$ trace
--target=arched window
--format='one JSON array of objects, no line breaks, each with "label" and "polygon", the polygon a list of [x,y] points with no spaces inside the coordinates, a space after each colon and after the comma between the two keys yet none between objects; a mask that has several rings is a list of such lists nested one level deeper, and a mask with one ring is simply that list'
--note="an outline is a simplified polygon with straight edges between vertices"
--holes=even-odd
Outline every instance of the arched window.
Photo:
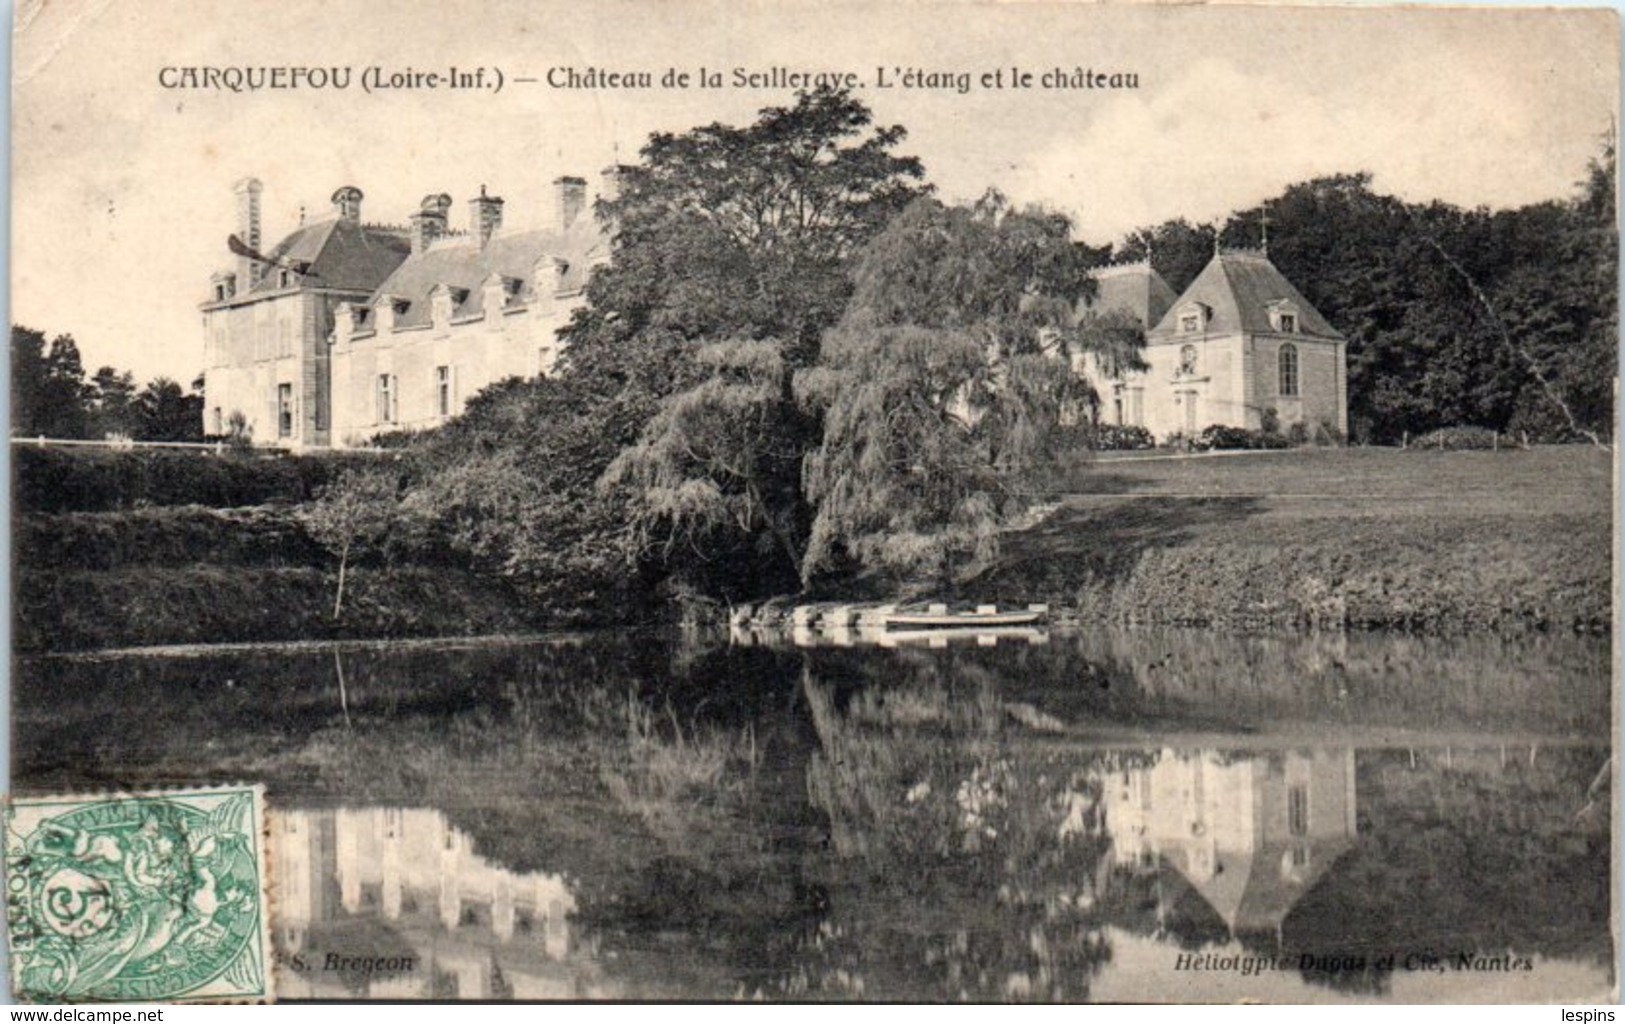
[{"label": "arched window", "polygon": [[1299,370],[1298,353],[1295,345],[1285,344],[1280,347],[1278,356],[1279,392],[1282,396],[1299,396]]},{"label": "arched window", "polygon": [[1179,355],[1179,373],[1183,375],[1195,375],[1197,368],[1197,348],[1193,345],[1186,345],[1181,348]]}]

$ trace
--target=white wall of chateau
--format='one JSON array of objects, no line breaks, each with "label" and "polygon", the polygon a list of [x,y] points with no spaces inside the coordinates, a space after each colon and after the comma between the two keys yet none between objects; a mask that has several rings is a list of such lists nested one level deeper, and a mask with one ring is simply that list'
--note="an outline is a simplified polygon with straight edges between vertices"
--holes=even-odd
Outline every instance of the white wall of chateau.
[{"label": "white wall of chateau", "polygon": [[[1299,422],[1310,428],[1326,423],[1346,435],[1347,417],[1345,343],[1294,335],[1200,334],[1153,341],[1142,352],[1149,369],[1115,381],[1105,378],[1092,358],[1075,364],[1099,392],[1102,422],[1146,427],[1159,442],[1175,434],[1191,435],[1215,424],[1260,429],[1265,409],[1275,408],[1283,432]],[[1282,395],[1279,367],[1280,348],[1290,342],[1298,351],[1298,396]],[[1193,372],[1183,372],[1185,346],[1196,350]]]},{"label": "white wall of chateau", "polygon": [[[334,306],[346,296],[291,289],[285,293],[246,303],[218,306],[204,310],[205,345],[204,432],[211,435],[228,433],[233,413],[242,413],[253,443],[297,448],[328,445],[330,432],[326,413],[329,388],[329,346]],[[286,386],[292,422],[282,423],[282,387]]]},{"label": "white wall of chateau", "polygon": [[[444,308],[437,309],[431,325],[396,328],[386,307],[376,308],[377,330],[353,334],[346,327],[348,316],[341,308],[336,320],[331,351],[333,429],[332,444],[337,447],[355,446],[383,432],[434,428],[462,411],[468,400],[493,383],[512,377],[526,378],[553,372],[561,347],[558,335],[583,295],[547,296],[519,308],[504,309],[499,287],[487,295],[483,316],[455,321]],[[391,410],[383,408],[381,379],[387,377],[393,394]],[[442,370],[450,393],[442,403]]]}]

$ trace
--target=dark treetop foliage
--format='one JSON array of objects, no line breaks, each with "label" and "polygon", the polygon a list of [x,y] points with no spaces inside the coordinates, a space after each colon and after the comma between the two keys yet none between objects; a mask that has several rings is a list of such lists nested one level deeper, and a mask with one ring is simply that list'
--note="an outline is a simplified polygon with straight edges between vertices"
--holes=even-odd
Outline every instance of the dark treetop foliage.
[{"label": "dark treetop foliage", "polygon": [[599,215],[615,231],[613,264],[593,276],[587,305],[565,332],[567,367],[586,372],[619,371],[626,358],[647,359],[642,345],[674,336],[684,341],[775,338],[785,344],[792,365],[806,365],[815,353],[819,334],[839,317],[850,289],[846,274],[851,257],[922,191],[920,161],[891,153],[905,136],[901,127],[873,127],[869,110],[849,93],[823,90],[799,95],[794,106],[768,108],[747,128],[713,124],[679,135],[655,134],[642,151],[642,163],[622,170],[619,198],[600,204]]},{"label": "dark treetop foliage", "polygon": [[98,439],[115,436],[151,441],[193,441],[201,439],[203,401],[198,384],[190,395],[169,378],[158,377],[137,392],[132,375],[109,366],[100,367],[88,381],[74,337],[60,334],[47,345],[44,332],[13,324],[11,335],[11,428],[14,436],[66,439]]},{"label": "dark treetop foliage", "polygon": [[[1617,238],[1613,209],[1615,158],[1611,144],[1591,163],[1574,199],[1501,211],[1465,210],[1442,203],[1414,204],[1373,192],[1370,174],[1338,175],[1293,185],[1260,207],[1235,212],[1217,233],[1224,245],[1256,246],[1262,241],[1266,207],[1270,259],[1348,339],[1350,424],[1355,439],[1387,443],[1445,426],[1475,425],[1552,441],[1572,440],[1584,433],[1611,434],[1612,390],[1617,354]],[[1150,239],[1153,264],[1179,291],[1211,255],[1215,228],[1177,220],[1133,233],[1119,251],[1142,256]]]},{"label": "dark treetop foliage", "polygon": [[797,379],[801,396],[824,415],[823,443],[807,459],[804,486],[817,511],[803,567],[804,576],[847,563],[938,577],[992,557],[1002,515],[1016,506],[1066,404],[1082,397],[1082,386],[1063,356],[1087,343],[1073,312],[1091,281],[1064,218],[1040,212],[1013,213],[995,194],[973,207],[947,207],[930,199],[917,202],[869,247],[855,274],[856,290],[843,320],[827,337],[820,363]]},{"label": "dark treetop foliage", "polygon": [[838,318],[851,288],[847,275],[852,255],[923,189],[919,162],[890,152],[904,138],[901,128],[872,126],[869,110],[845,92],[821,91],[800,95],[792,106],[767,108],[749,127],[712,124],[681,134],[652,136],[639,164],[621,170],[619,195],[596,211],[613,234],[613,261],[592,275],[587,302],[562,334],[568,345],[558,379],[512,383],[481,397],[438,443],[422,499],[443,519],[456,544],[479,561],[565,601],[569,592],[603,599],[635,584],[672,576],[712,590],[772,590],[793,579],[806,517],[797,488],[800,455],[814,439],[815,426],[790,402],[789,371],[814,359],[820,333]]}]

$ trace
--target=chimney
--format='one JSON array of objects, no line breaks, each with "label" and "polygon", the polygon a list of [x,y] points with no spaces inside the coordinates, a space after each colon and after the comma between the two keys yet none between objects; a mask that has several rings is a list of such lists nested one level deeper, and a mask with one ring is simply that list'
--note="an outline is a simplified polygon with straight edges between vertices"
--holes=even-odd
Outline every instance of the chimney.
[{"label": "chimney", "polygon": [[333,193],[331,200],[337,213],[342,220],[354,223],[359,222],[363,194],[361,190],[353,186],[343,186]]},{"label": "chimney", "polygon": [[486,187],[482,184],[479,196],[470,200],[470,231],[475,237],[480,248],[484,248],[492,236],[501,228],[503,200],[497,197],[489,197],[486,192]]},{"label": "chimney", "polygon": [[423,198],[418,212],[411,216],[411,252],[416,254],[426,251],[433,242],[446,233],[449,209],[452,203],[451,196],[444,194],[432,194]]},{"label": "chimney", "polygon": [[554,180],[555,201],[557,217],[557,226],[560,231],[568,230],[586,207],[586,181],[582,177],[563,176]]},{"label": "chimney", "polygon": [[[261,251],[261,195],[264,185],[257,179],[250,177],[238,181],[234,187],[237,203],[237,233],[240,240],[249,248],[257,252]],[[242,293],[250,291],[259,280],[263,268],[259,262],[240,255],[237,260],[235,280],[235,290]]]},{"label": "chimney", "polygon": [[624,169],[622,165],[613,164],[604,168],[601,172],[600,200],[606,202],[613,202],[620,199],[622,174]]}]

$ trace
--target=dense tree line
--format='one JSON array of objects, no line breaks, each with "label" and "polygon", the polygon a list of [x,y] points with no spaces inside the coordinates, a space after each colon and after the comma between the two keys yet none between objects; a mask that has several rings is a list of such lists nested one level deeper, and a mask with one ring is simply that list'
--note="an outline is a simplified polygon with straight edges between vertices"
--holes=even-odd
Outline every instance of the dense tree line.
[{"label": "dense tree line", "polygon": [[[563,333],[567,348],[555,377],[502,383],[474,398],[463,415],[414,447],[408,479],[390,483],[391,515],[410,520],[410,531],[521,587],[543,611],[607,618],[641,615],[640,602],[676,596],[746,599],[834,583],[844,594],[864,575],[940,584],[993,558],[1002,528],[1029,505],[1061,422],[1096,398],[1068,366],[1084,354],[1121,369],[1142,366],[1143,331],[1116,318],[1076,315],[1093,284],[1087,271],[1112,253],[1076,242],[1064,217],[1014,208],[995,193],[967,207],[937,201],[917,159],[897,154],[904,130],[872,123],[869,110],[847,93],[818,91],[766,110],[746,128],[717,124],[653,137],[596,215],[613,227],[613,260],[591,276],[586,301]],[[1483,425],[1558,440],[1608,431],[1615,330],[1612,152],[1600,157],[1576,198],[1497,213],[1406,203],[1374,193],[1365,174],[1322,179],[1291,187],[1268,203],[1270,257],[1350,339],[1350,397],[1356,438],[1383,441],[1443,425]],[[1126,238],[1117,255],[1149,254],[1176,290],[1194,278],[1220,243],[1258,244],[1263,206],[1208,226],[1173,220]],[[343,512],[343,485],[326,499]]]},{"label": "dense tree line", "polygon": [[1340,175],[1293,185],[1258,207],[1233,213],[1222,224],[1194,225],[1179,219],[1132,233],[1119,247],[1119,256],[1141,257],[1149,250],[1153,264],[1177,292],[1185,288],[1205,264],[1215,245],[1258,246],[1267,235],[1270,259],[1348,339],[1350,423],[1355,439],[1385,443],[1445,426],[1474,425],[1551,442],[1612,435],[1612,386],[1616,374],[1618,249],[1615,207],[1615,153],[1611,144],[1591,163],[1573,198],[1499,211],[1462,209],[1443,203],[1414,204],[1372,192],[1370,174]]},{"label": "dense tree line", "polygon": [[75,339],[70,335],[59,335],[47,342],[44,332],[13,324],[11,335],[11,427],[13,436],[67,439],[100,439],[118,437],[148,441],[201,441],[203,408],[200,379],[189,393],[168,377],[157,377],[138,390],[132,373],[103,365],[87,378]]}]

